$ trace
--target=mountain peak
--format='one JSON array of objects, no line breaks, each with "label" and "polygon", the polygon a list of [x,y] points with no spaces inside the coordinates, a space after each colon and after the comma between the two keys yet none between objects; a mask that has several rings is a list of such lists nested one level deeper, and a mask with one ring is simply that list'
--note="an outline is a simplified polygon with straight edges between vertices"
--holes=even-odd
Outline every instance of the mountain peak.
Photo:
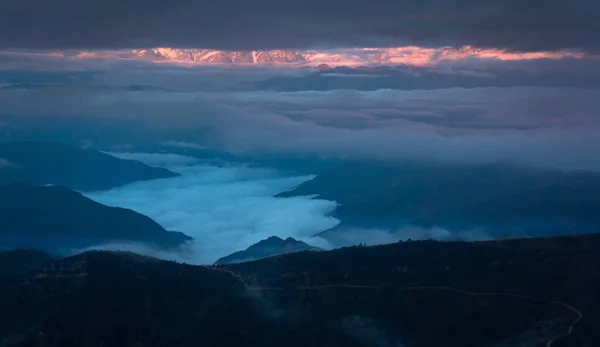
[{"label": "mountain peak", "polygon": [[321,249],[309,245],[304,242],[295,239],[291,237],[286,238],[285,240],[276,236],[271,236],[252,245],[243,251],[239,251],[219,259],[215,264],[226,264],[243,262],[261,259],[263,258],[301,251],[315,251]]},{"label": "mountain peak", "polygon": [[132,53],[137,56],[183,63],[196,64],[250,64],[299,63],[306,61],[305,55],[295,51],[271,50],[272,51],[227,51],[198,49],[152,48],[154,49],[145,49],[133,50]]}]

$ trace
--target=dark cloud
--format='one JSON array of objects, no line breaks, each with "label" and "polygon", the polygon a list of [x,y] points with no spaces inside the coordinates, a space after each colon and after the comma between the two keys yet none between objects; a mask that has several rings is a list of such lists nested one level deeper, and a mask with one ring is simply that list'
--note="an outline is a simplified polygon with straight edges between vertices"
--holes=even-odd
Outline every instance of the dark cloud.
[{"label": "dark cloud", "polygon": [[466,61],[460,64],[444,65],[433,67],[411,67],[409,72],[405,66],[395,67],[358,68],[342,67],[295,76],[276,76],[255,82],[253,86],[258,89],[290,92],[313,90],[323,91],[339,89],[368,90],[390,89],[411,90],[421,89],[425,90],[458,87],[469,88],[526,86],[549,87],[600,88],[600,61],[593,59],[572,59],[566,58],[562,60],[526,62],[505,62],[480,66],[476,63],[471,66]]},{"label": "dark cloud", "polygon": [[428,0],[418,1],[376,0],[368,1],[314,0],[286,2],[273,0],[225,0],[215,1],[179,0],[166,1],[158,0],[0,0],[0,48],[119,48],[164,46],[169,47],[195,47],[237,50],[255,49],[335,47],[364,46],[396,46],[410,44],[429,46],[468,44],[483,47],[497,47],[523,51],[576,48],[597,52],[600,48],[600,2],[593,0],[502,0],[491,2],[471,0]]}]

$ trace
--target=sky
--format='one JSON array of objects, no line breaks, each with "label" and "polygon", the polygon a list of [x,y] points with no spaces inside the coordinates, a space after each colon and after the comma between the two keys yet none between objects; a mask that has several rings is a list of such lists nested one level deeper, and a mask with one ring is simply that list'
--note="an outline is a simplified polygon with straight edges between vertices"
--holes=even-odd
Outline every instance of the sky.
[{"label": "sky", "polygon": [[226,0],[208,3],[189,0],[175,0],[167,2],[154,0],[95,0],[84,3],[76,0],[34,0],[12,1],[3,0],[0,4],[0,47],[11,48],[40,49],[163,47],[225,49],[229,50],[352,47],[392,47],[414,45],[427,47],[468,45],[524,51],[569,49],[574,48],[596,53],[600,47],[598,40],[600,6],[595,0],[533,0],[525,2],[516,0],[501,0],[490,3],[471,0],[428,0],[407,3],[389,0],[374,0],[367,3],[361,1],[313,0],[299,2]]},{"label": "sky", "polygon": [[600,148],[600,57],[597,37],[600,32],[600,3],[590,0],[515,1],[507,0],[485,3],[468,0],[428,0],[410,3],[385,0],[369,2],[326,0],[285,3],[269,0],[246,1],[232,0],[209,3],[186,0],[161,1],[115,0],[82,2],[71,0],[0,1],[0,140],[31,138],[64,141],[110,150],[139,152],[139,146],[212,148],[237,153],[297,155],[390,160],[422,159],[453,162],[509,161],[565,169],[600,169],[596,148]]}]

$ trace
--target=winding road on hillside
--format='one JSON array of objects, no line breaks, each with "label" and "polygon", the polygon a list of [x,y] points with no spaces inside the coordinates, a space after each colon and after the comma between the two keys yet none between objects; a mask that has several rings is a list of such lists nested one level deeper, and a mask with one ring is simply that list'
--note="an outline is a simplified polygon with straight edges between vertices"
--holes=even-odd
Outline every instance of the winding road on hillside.
[{"label": "winding road on hillside", "polygon": [[[552,347],[556,341],[569,337],[573,332],[577,324],[582,320],[584,316],[582,312],[571,305],[563,302],[526,295],[512,293],[494,292],[472,292],[465,290],[450,287],[438,286],[396,286],[397,291],[413,291],[432,290],[447,291],[474,297],[483,296],[494,296],[518,298],[550,304],[559,306],[573,313],[576,317],[571,323],[565,333],[550,340],[545,343],[544,347]],[[224,272],[238,280],[244,287],[247,291],[302,290],[316,290],[332,288],[372,289],[376,291],[387,287],[385,286],[377,286],[350,284],[333,284],[306,286],[286,287],[279,287],[257,286],[251,285],[239,274],[222,267],[210,266],[205,266],[207,269]]]}]

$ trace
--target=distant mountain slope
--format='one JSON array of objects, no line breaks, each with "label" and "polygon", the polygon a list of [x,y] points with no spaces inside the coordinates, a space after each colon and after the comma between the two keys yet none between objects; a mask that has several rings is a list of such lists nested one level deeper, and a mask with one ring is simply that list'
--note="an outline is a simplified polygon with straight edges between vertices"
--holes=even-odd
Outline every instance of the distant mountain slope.
[{"label": "distant mountain slope", "polygon": [[141,162],[119,159],[107,154],[90,149],[84,149],[60,143],[48,142],[1,142],[0,147],[0,184],[21,183],[36,185],[45,185],[50,184],[59,185],[82,191],[104,190],[141,180],[175,177],[177,174],[166,169],[147,166]]},{"label": "distant mountain slope", "polygon": [[427,227],[436,226],[454,231],[482,228],[492,232],[495,236],[559,234],[600,231],[600,173],[584,171],[564,172],[556,170],[539,170],[503,164],[475,165],[455,165],[412,163],[397,164],[384,164],[372,162],[349,162],[322,174],[291,191],[280,194],[280,196],[317,195],[321,198],[337,201],[340,205],[334,214],[343,221],[341,227],[347,226],[399,228],[408,225]]},{"label": "distant mountain slope", "polygon": [[103,346],[242,346],[278,347],[334,346],[477,347],[504,346],[559,347],[596,346],[600,344],[600,274],[597,265],[600,260],[600,235],[471,243],[420,241],[373,247],[353,247],[332,251],[295,253],[246,263],[217,267],[192,266],[163,261],[128,253],[89,252],[55,262],[33,273],[25,280],[17,280],[0,285],[0,343],[4,346],[26,346],[69,347],[80,345]]},{"label": "distant mountain slope", "polygon": [[51,251],[62,249],[87,247],[112,241],[134,241],[164,247],[176,247],[192,238],[181,233],[167,231],[150,218],[128,209],[105,206],[67,188],[55,186],[47,187],[40,187],[17,184],[0,187],[0,245],[5,248],[30,248]]},{"label": "distant mountain slope", "polygon": [[584,74],[569,78],[560,72],[535,74],[526,71],[505,69],[501,70],[490,69],[482,71],[465,70],[457,69],[451,72],[435,67],[426,67],[404,66],[395,66],[350,67],[340,66],[333,68],[327,68],[300,75],[274,76],[248,84],[258,89],[285,92],[291,92],[315,90],[322,91],[345,89],[370,91],[391,89],[398,90],[428,90],[452,88],[525,87],[588,88],[599,88],[598,75]]},{"label": "distant mountain slope", "polygon": [[302,251],[313,251],[320,250],[319,248],[313,247],[301,241],[296,240],[290,237],[284,240],[275,236],[273,236],[252,245],[244,250],[233,253],[225,257],[218,259],[215,264],[230,264],[243,262],[261,259],[267,257],[285,254]]}]

